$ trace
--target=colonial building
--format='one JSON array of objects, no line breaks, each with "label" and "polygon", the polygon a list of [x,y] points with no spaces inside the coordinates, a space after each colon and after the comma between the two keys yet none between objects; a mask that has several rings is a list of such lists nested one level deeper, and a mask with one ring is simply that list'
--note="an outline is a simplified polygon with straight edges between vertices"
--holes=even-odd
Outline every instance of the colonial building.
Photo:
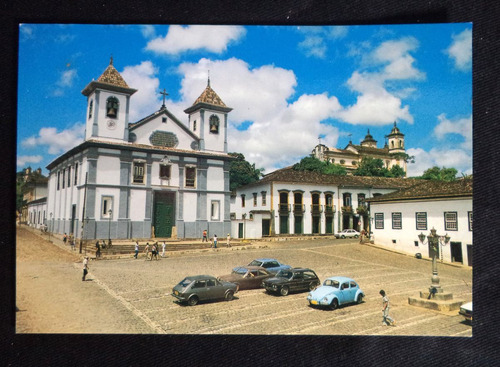
[{"label": "colonial building", "polygon": [[352,228],[359,230],[364,229],[369,230],[370,222],[366,199],[389,193],[415,184],[415,179],[327,175],[314,172],[302,171],[296,171],[291,168],[285,168],[273,172],[265,176],[259,181],[237,189],[231,200],[231,207],[232,229],[233,236],[240,238],[260,238],[271,235],[306,234],[333,234],[343,229]]},{"label": "colonial building", "polygon": [[48,224],[50,231],[72,234],[77,238],[87,239],[104,238],[139,238],[162,237],[199,238],[205,228],[212,234],[222,234],[230,231],[230,218],[229,163],[231,158],[227,153],[227,116],[232,109],[226,106],[209,84],[193,105],[185,110],[188,115],[188,123],[184,124],[165,107],[165,90],[162,106],[156,112],[134,123],[128,121],[131,99],[136,90],[129,86],[115,68],[112,58],[110,64],[98,79],[89,83],[81,92],[87,99],[87,108],[85,113],[86,127],[84,142],[58,157],[46,167],[50,171],[47,207],[51,219]]},{"label": "colonial building", "polygon": [[369,157],[382,160],[387,169],[391,169],[393,166],[398,165],[407,173],[406,152],[404,145],[404,136],[394,122],[394,126],[388,136],[387,134],[388,141],[383,148],[377,148],[377,142],[373,137],[368,130],[367,134],[362,142],[358,145],[353,144],[351,140],[344,149],[330,148],[322,144],[318,144],[312,151],[312,155],[318,159],[324,161],[328,161],[345,167],[348,172],[356,169],[361,161],[365,157]]},{"label": "colonial building", "polygon": [[25,223],[33,227],[39,228],[45,224],[47,218],[46,207],[46,202],[48,182],[47,177],[43,176],[40,168],[34,171],[29,167],[25,169],[22,177],[18,173],[18,179],[22,185],[23,203],[21,210],[20,217],[18,218],[20,223]]},{"label": "colonial building", "polygon": [[[375,219],[372,229],[377,244],[396,249],[412,254],[419,253],[424,256],[433,257],[435,253],[439,259],[450,262],[457,262],[472,265],[473,223],[472,201],[473,189],[473,181],[471,177],[451,182],[433,181],[420,181],[414,186],[378,197],[369,199],[371,216]],[[434,249],[426,240],[422,243],[418,237],[426,238],[432,229],[437,230],[437,235],[450,237],[448,243],[442,239],[438,248]]]}]

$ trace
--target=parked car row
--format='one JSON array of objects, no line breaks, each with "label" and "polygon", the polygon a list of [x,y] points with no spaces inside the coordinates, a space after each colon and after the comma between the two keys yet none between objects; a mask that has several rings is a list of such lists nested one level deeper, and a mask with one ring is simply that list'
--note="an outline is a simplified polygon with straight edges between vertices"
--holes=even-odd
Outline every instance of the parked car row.
[{"label": "parked car row", "polygon": [[194,306],[200,301],[215,300],[222,300],[230,301],[239,290],[264,288],[266,292],[286,297],[290,292],[300,292],[309,291],[307,298],[310,306],[327,307],[335,310],[338,306],[350,303],[361,303],[365,294],[353,279],[345,277],[331,277],[326,279],[322,286],[318,287],[321,283],[319,277],[312,269],[299,267],[293,268],[289,265],[285,265],[274,259],[262,258],[254,260],[247,265],[233,268],[232,273],[216,277],[209,275],[198,275],[186,277],[174,287],[171,294],[179,302]]}]

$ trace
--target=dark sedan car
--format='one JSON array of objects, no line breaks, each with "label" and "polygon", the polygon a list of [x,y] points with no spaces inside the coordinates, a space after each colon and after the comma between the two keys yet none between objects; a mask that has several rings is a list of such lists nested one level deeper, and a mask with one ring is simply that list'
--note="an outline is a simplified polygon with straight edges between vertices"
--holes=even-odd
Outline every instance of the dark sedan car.
[{"label": "dark sedan car", "polygon": [[220,276],[219,279],[229,282],[235,283],[239,286],[239,290],[261,288],[263,280],[264,280],[273,276],[270,272],[263,268],[259,266],[246,266],[244,267],[239,267],[234,269],[231,274]]},{"label": "dark sedan car", "polygon": [[276,275],[277,276],[264,280],[263,285],[267,292],[277,293],[285,297],[290,292],[310,291],[316,288],[320,283],[319,278],[313,270],[306,268],[294,268],[292,269],[279,271]]},{"label": "dark sedan car", "polygon": [[223,281],[209,275],[197,275],[195,276],[189,276],[185,278],[174,287],[171,295],[176,298],[180,302],[187,302],[188,305],[193,306],[195,305],[200,301],[222,299],[229,301],[233,299],[234,294],[238,291],[238,286],[233,283]]}]

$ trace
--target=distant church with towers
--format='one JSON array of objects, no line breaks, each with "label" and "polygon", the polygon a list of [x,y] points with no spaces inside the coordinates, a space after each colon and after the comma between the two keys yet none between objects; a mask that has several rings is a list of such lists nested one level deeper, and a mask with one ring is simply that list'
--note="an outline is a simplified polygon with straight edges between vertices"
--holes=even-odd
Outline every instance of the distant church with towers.
[{"label": "distant church with towers", "polygon": [[397,126],[395,121],[394,125],[389,135],[383,148],[377,148],[377,142],[373,137],[368,129],[367,134],[364,139],[359,145],[354,144],[350,140],[347,146],[343,149],[332,148],[320,143],[312,151],[313,156],[322,161],[338,164],[344,167],[348,173],[356,170],[359,164],[365,156],[376,159],[381,159],[384,163],[384,167],[390,170],[393,166],[398,165],[407,173],[406,153],[404,141],[404,135]]}]

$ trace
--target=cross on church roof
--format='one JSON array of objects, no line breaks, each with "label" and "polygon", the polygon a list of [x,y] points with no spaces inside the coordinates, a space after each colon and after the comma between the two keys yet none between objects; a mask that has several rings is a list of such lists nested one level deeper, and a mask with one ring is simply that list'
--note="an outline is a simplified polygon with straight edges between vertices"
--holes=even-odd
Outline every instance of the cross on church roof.
[{"label": "cross on church roof", "polygon": [[166,91],[166,89],[163,89],[163,91],[158,92],[163,95],[163,100],[162,109],[166,108],[165,103],[165,97],[169,94]]}]

